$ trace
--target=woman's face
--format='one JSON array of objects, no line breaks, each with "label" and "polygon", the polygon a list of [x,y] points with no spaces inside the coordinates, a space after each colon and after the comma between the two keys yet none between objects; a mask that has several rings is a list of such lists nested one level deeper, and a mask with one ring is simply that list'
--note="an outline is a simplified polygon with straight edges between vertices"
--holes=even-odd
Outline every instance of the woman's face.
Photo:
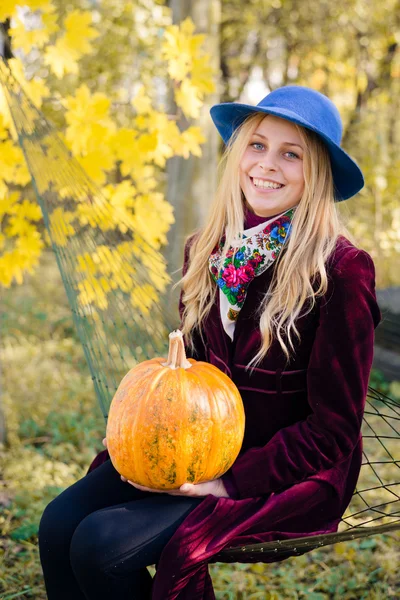
[{"label": "woman's face", "polygon": [[281,213],[298,204],[303,193],[304,185],[303,165],[304,145],[294,124],[278,117],[267,115],[258,126],[250,139],[239,165],[240,177],[240,186],[248,203],[256,215],[268,217]]}]

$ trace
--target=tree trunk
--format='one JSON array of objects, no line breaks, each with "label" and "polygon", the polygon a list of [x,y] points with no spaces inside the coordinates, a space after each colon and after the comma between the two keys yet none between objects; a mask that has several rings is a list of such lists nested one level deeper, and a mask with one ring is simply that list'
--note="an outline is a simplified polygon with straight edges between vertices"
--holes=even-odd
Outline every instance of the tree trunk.
[{"label": "tree trunk", "polygon": [[[202,146],[202,157],[191,156],[187,159],[176,157],[169,159],[167,166],[167,181],[166,198],[174,207],[175,222],[168,233],[168,246],[165,250],[165,256],[168,262],[168,272],[173,273],[181,269],[183,260],[183,245],[185,236],[195,229],[200,227],[204,224],[208,209],[216,190],[217,179],[216,172],[219,144],[219,137],[209,114],[210,107],[219,101],[218,90],[215,94],[208,96],[202,109],[200,117],[196,124],[200,126],[207,141]],[[198,0],[194,2],[187,0],[170,0],[170,6],[173,10],[173,23],[179,23],[190,15],[196,26],[196,33],[204,33],[207,37],[207,51],[212,58],[212,63],[215,69],[219,69],[220,56],[219,52],[220,0]],[[184,118],[177,123],[183,128],[187,127],[187,122]],[[176,108],[171,99],[170,110],[174,113]],[[179,295],[178,289],[175,296]],[[174,281],[179,277],[175,276]]]}]

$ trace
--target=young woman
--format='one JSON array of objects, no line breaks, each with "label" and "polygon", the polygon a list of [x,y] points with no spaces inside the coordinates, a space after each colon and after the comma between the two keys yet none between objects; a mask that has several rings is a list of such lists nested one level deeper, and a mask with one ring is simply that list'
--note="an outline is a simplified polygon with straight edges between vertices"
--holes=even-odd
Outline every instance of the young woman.
[{"label": "young woman", "polygon": [[[231,469],[222,478],[201,484],[187,484],[170,493],[148,490],[121,479],[108,459],[107,450],[94,459],[88,475],[66,490],[45,509],[40,526],[39,547],[49,600],[108,599],[211,600],[214,596],[207,566],[223,548],[335,531],[354,491],[361,463],[362,444],[360,431],[373,353],[374,329],[381,318],[375,296],[374,265],[369,255],[344,237],[335,204],[354,195],[364,186],[360,169],[340,147],[342,125],[338,111],[329,99],[308,87],[284,86],[267,95],[256,107],[231,102],[213,107],[210,114],[226,144],[219,187],[205,226],[186,242],[180,311],[188,356],[213,363],[232,378],[241,392],[247,417],[243,448]],[[145,566],[157,563],[157,572],[153,582]],[[243,554],[243,562],[260,561],[260,555]]]}]

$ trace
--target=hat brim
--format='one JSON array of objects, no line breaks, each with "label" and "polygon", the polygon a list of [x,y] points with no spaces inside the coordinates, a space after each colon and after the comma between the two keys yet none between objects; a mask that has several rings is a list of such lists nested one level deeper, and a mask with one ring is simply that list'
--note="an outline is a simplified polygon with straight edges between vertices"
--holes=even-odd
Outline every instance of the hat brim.
[{"label": "hat brim", "polygon": [[310,123],[297,114],[287,109],[275,107],[262,107],[237,103],[221,103],[212,107],[210,111],[211,117],[223,140],[227,144],[236,129],[250,114],[257,113],[269,114],[283,118],[315,132],[324,141],[330,155],[334,187],[335,200],[339,202],[353,196],[364,187],[364,179],[361,170],[353,159],[338,145],[324,135]]}]

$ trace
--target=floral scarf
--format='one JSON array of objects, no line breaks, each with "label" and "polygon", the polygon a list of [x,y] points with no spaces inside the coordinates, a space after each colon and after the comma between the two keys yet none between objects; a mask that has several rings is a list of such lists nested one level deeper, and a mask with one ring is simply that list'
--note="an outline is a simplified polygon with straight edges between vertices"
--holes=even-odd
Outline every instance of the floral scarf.
[{"label": "floral scarf", "polygon": [[[232,259],[235,249],[230,245],[224,263],[220,268],[220,260],[225,240],[225,234],[209,256],[209,267],[213,278],[219,287],[221,320],[224,328],[229,337],[233,340],[235,325],[240,311],[244,304],[247,293],[248,286],[254,278],[260,275],[274,263],[290,233],[292,217],[295,209],[291,208],[286,212],[243,232],[241,247],[236,247],[236,253],[233,263]],[[241,244],[240,240],[235,240],[238,246]]]}]

